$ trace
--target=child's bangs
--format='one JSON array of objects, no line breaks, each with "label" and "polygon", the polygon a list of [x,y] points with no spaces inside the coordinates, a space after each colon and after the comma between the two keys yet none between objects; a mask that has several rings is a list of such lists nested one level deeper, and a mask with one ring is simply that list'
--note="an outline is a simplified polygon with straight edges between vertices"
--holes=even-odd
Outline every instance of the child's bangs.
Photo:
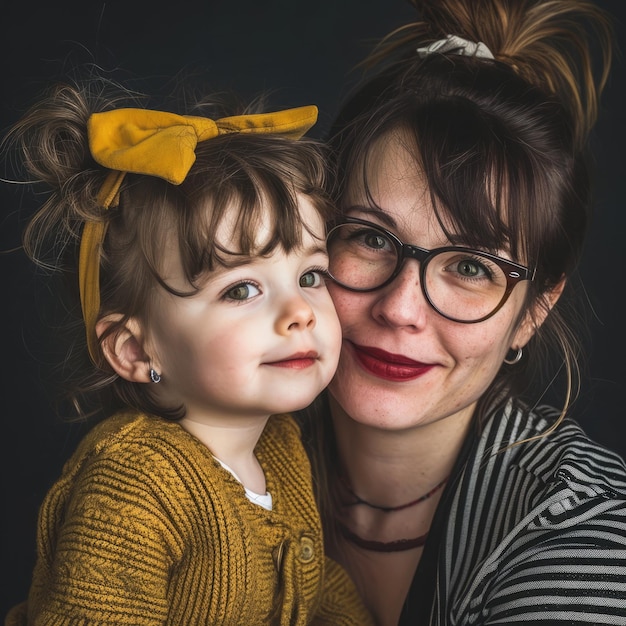
[{"label": "child's bangs", "polygon": [[215,139],[198,145],[196,162],[184,182],[176,186],[156,178],[128,176],[121,204],[123,226],[116,234],[116,240],[127,238],[127,233],[136,233],[136,239],[125,247],[125,253],[131,253],[134,263],[142,264],[161,286],[173,292],[163,276],[165,251],[173,252],[178,258],[192,294],[204,275],[219,267],[231,267],[248,261],[250,257],[268,255],[278,248],[289,251],[301,245],[304,231],[310,232],[310,226],[304,222],[299,209],[299,198],[304,195],[313,203],[324,220],[330,219],[334,209],[322,189],[324,174],[324,164],[317,148],[304,142],[272,137],[245,137],[235,135]]},{"label": "child's bangs", "polygon": [[229,181],[202,197],[194,198],[190,205],[182,208],[179,214],[178,236],[182,263],[191,278],[220,266],[231,267],[248,261],[250,257],[269,255],[278,247],[288,251],[301,245],[303,228],[308,227],[303,222],[298,207],[298,199],[294,190],[276,181],[243,177],[236,181]]},{"label": "child's bangs", "polygon": [[325,220],[333,214],[332,206],[322,193],[324,166],[318,151],[304,142],[277,137],[256,137],[233,135],[209,142],[198,151],[198,159],[189,177],[180,187],[181,201],[176,210],[179,217],[178,234],[183,264],[191,279],[218,266],[232,266],[245,262],[252,256],[268,255],[278,248],[289,251],[301,245],[304,230],[309,230],[309,225],[303,221],[299,208],[299,195],[308,196]]}]

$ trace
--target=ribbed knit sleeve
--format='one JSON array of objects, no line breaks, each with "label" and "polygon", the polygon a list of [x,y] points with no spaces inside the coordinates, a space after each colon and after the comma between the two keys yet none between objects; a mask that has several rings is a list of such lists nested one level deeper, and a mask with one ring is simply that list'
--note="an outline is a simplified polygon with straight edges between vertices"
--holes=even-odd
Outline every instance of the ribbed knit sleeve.
[{"label": "ribbed knit sleeve", "polygon": [[[84,441],[62,477],[50,491],[40,510],[38,550],[39,556],[29,600],[30,623],[51,626],[80,623],[153,625],[166,623],[172,607],[194,606],[194,599],[178,597],[177,589],[171,586],[173,572],[180,589],[197,589],[199,594],[219,593],[222,587],[196,583],[186,574],[207,576],[220,558],[226,531],[226,521],[218,501],[211,498],[192,460],[198,456],[195,441],[185,436],[172,438],[168,428],[146,418],[127,422],[117,419],[99,429]],[[194,568],[186,570],[183,563],[194,553],[199,559]],[[230,523],[232,532],[240,535],[243,531],[235,517]],[[193,537],[194,527],[202,529],[198,537]],[[243,593],[246,587],[241,580],[239,591]],[[236,559],[229,567],[237,568]],[[239,580],[234,574],[231,583]]]},{"label": "ribbed knit sleeve", "polygon": [[374,626],[374,622],[370,614],[364,606],[355,586],[345,570],[335,561],[327,557],[326,560],[322,603],[312,623],[315,626]]},{"label": "ribbed knit sleeve", "polygon": [[314,502],[308,460],[300,442],[300,433],[291,416],[271,416],[255,450],[275,505],[271,512],[249,501],[240,482],[215,459],[208,449],[178,424],[152,416],[130,413],[117,415],[96,426],[81,443],[41,505],[38,528],[37,560],[26,609],[19,607],[9,616],[11,626],[26,624],[37,626],[208,626],[307,626],[319,609],[326,620],[317,623],[350,626],[366,624],[357,595],[342,569],[326,569],[320,520]]}]

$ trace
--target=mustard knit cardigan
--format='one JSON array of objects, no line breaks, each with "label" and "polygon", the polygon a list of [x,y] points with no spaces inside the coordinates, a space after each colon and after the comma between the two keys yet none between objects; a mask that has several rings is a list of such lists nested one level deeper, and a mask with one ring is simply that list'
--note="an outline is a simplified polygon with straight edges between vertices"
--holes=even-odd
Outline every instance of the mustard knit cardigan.
[{"label": "mustard knit cardigan", "polygon": [[11,610],[4,623],[55,626],[108,624],[145,626],[160,625],[190,626],[197,625],[366,625],[372,623],[345,571],[324,556],[321,526],[312,491],[309,464],[301,444],[299,428],[289,415],[271,417],[255,451],[274,501],[271,512],[247,500],[242,485],[215,460],[208,449],[176,423],[136,413],[123,413],[103,421],[86,436],[47,495],[39,513],[38,556],[28,601]]}]

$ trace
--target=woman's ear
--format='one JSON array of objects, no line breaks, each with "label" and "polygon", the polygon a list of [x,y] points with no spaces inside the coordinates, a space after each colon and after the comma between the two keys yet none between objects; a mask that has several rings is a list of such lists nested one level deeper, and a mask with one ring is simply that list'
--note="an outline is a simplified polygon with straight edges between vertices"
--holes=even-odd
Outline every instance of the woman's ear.
[{"label": "woman's ear", "polygon": [[522,348],[528,343],[538,328],[542,325],[550,311],[561,296],[566,283],[564,276],[552,289],[544,293],[541,297],[526,314],[522,322],[516,332],[511,346],[513,349]]},{"label": "woman's ear", "polygon": [[141,326],[135,318],[130,318],[120,326],[108,332],[112,325],[117,325],[124,317],[120,314],[110,314],[99,320],[96,324],[96,332],[99,338],[102,337],[100,345],[105,358],[112,368],[120,377],[132,382],[145,383],[150,382],[150,360],[143,348],[143,334]]}]

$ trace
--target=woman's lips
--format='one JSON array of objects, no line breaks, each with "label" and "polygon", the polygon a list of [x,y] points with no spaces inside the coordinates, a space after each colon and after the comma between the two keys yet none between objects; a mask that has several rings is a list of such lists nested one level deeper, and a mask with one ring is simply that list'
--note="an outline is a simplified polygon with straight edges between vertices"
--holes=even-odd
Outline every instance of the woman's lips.
[{"label": "woman's lips", "polygon": [[363,368],[373,375],[386,380],[395,381],[405,381],[417,378],[430,370],[433,366],[412,360],[401,355],[392,354],[377,348],[362,346],[352,343],[351,342],[356,358]]}]

